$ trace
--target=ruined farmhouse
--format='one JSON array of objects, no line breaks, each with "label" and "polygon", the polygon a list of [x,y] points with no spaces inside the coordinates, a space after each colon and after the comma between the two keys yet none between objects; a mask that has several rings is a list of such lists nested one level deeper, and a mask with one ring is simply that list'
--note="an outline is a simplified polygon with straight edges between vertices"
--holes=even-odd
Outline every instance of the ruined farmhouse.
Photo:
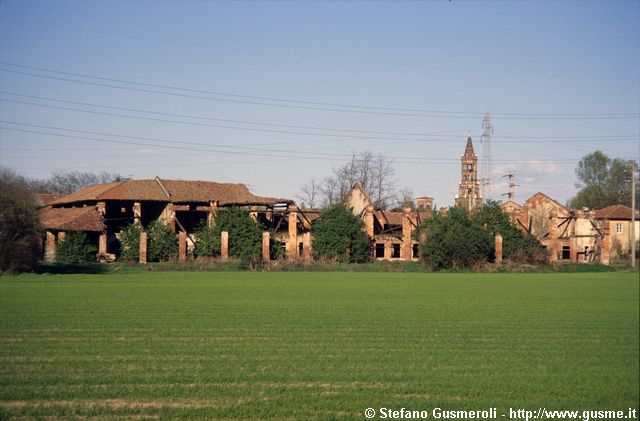
[{"label": "ruined farmhouse", "polygon": [[[194,233],[201,222],[211,223],[219,209],[232,206],[243,207],[268,230],[263,237],[263,259],[269,260],[272,235],[284,249],[285,255],[290,259],[312,260],[312,246],[311,227],[323,209],[301,209],[290,199],[255,196],[242,184],[220,183],[205,181],[169,180],[157,178],[146,180],[128,180],[90,186],[68,195],[40,195],[41,206],[39,218],[46,231],[44,243],[44,259],[51,261],[55,259],[57,243],[64,240],[67,231],[82,231],[98,248],[97,261],[116,261],[120,254],[119,233],[132,222],[142,228],[140,261],[146,262],[146,236],[143,229],[159,219],[175,232],[179,246],[179,260],[184,261],[193,251],[195,243]],[[613,257],[629,251],[631,242],[639,238],[640,227],[637,219],[633,235],[631,209],[620,204],[598,210],[570,209],[542,193],[537,193],[520,205],[511,200],[501,205],[503,210],[521,230],[535,237],[548,249],[550,262],[601,262],[608,265]],[[408,208],[398,211],[376,209],[368,193],[357,183],[347,195],[344,205],[362,220],[371,245],[371,259],[405,261],[418,259],[418,240],[415,234],[422,222],[435,212],[433,199],[425,196],[416,199],[415,210]],[[461,178],[455,204],[472,212],[482,206],[483,201],[477,176],[478,160],[469,135],[461,161]],[[222,237],[222,258],[226,254],[225,245],[229,238]]]}]

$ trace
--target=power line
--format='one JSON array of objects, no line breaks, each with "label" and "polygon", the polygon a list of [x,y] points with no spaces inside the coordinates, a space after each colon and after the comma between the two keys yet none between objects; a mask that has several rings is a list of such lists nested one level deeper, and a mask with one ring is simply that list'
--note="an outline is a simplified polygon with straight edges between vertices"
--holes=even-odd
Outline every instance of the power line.
[{"label": "power line", "polygon": [[[2,123],[35,128],[45,128],[80,133],[92,133],[98,135],[120,138],[157,142],[163,144],[137,142],[129,140],[118,140],[97,138],[88,136],[80,136],[42,131],[0,126],[0,130],[6,130],[75,139],[111,143],[126,144],[157,147],[182,150],[188,150],[225,153],[232,154],[282,157],[283,153],[302,159],[322,159],[326,160],[351,159],[354,155],[323,152],[308,153],[285,150],[249,147],[220,145],[198,142],[170,139],[163,139],[96,132],[91,132],[26,123],[0,120]],[[459,159],[437,158],[418,158],[414,156],[406,156],[402,157],[394,157],[394,162],[412,163],[417,162],[457,162]],[[500,160],[500,162],[529,162],[532,160]],[[556,162],[574,162],[578,160],[566,159],[564,160],[546,160]],[[241,151],[222,150],[213,148],[241,149]],[[276,152],[278,155],[271,154]]]},{"label": "power line", "polygon": [[[6,69],[0,69],[0,71],[36,77],[97,86],[151,93],[186,97],[209,100],[242,103],[266,106],[307,109],[338,112],[392,115],[419,117],[457,118],[475,118],[483,113],[477,112],[434,110],[407,108],[382,107],[321,102],[239,94],[217,91],[211,91],[156,84],[63,71],[0,61],[0,64],[20,68],[103,81],[120,83],[151,88],[158,88],[190,93],[169,92],[150,89],[137,88],[65,78]],[[608,119],[637,118],[640,113],[617,113],[577,114],[559,113],[549,114],[493,112],[494,116],[498,116],[507,119]],[[193,95],[193,93],[243,98],[244,100]],[[250,101],[245,100],[249,99],[286,103],[278,104]],[[353,108],[351,109],[325,108],[327,107]]]},{"label": "power line", "polygon": [[[143,120],[177,124],[190,126],[211,127],[259,132],[313,136],[331,137],[345,139],[395,140],[414,142],[446,142],[446,140],[438,139],[421,139],[397,137],[377,136],[363,136],[329,133],[321,133],[249,127],[241,127],[217,124],[203,123],[138,116],[133,115],[89,110],[71,107],[58,106],[31,102],[8,99],[0,97],[0,102],[7,102],[52,109],[85,113],[137,120]],[[172,115],[172,113],[164,113],[130,108],[106,106],[97,104],[81,103],[87,106],[110,109],[116,109],[149,114],[166,115]],[[621,138],[612,138],[589,137],[585,138],[561,140],[552,143],[578,142],[595,141],[599,142],[607,140],[621,140]],[[534,142],[536,138],[526,137],[528,140],[515,140],[515,137],[510,137],[506,140],[497,140],[493,142],[510,143],[521,143]],[[448,137],[458,139],[459,136],[447,134],[429,134],[425,133],[420,136]],[[199,117],[183,115],[187,118],[201,118]],[[52,101],[67,102],[63,100],[48,99]],[[201,117],[204,119],[216,119],[205,117]],[[282,142],[278,144],[286,144],[286,142]]]},{"label": "power line", "polygon": [[246,48],[227,45],[206,43],[201,41],[190,41],[164,38],[146,35],[126,33],[89,28],[84,28],[19,19],[5,19],[0,19],[0,21],[47,27],[71,31],[90,32],[112,36],[147,40],[155,42],[188,45],[207,48],[241,52],[245,53],[293,57],[319,60],[363,64],[367,64],[413,68],[420,68],[451,71],[514,75],[519,76],[534,76],[572,78],[590,78],[594,79],[615,78],[638,79],[638,75],[591,75],[550,72],[539,72],[504,70],[481,68],[474,68],[424,64],[418,63],[405,63],[382,60],[326,56],[270,50],[251,48]]},{"label": "power line", "polygon": [[[271,127],[276,127],[302,129],[318,130],[336,132],[375,134],[410,136],[442,136],[442,134],[436,133],[395,132],[385,131],[344,129],[310,126],[292,125],[260,122],[245,120],[223,119],[217,118],[191,115],[187,114],[171,113],[115,106],[111,106],[77,101],[66,100],[40,96],[23,94],[19,93],[0,90],[0,94],[29,98],[62,103],[87,106],[108,109],[158,115],[178,117],[202,120],[215,121],[242,124],[257,125]],[[456,134],[448,136],[459,138]],[[293,134],[299,134],[297,131]]]}]

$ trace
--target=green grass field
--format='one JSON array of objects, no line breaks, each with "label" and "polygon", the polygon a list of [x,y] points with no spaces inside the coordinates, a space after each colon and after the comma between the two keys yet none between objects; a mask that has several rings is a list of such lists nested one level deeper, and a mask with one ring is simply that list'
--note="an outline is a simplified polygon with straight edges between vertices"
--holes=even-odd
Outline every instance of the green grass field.
[{"label": "green grass field", "polygon": [[0,278],[0,418],[38,418],[219,419],[364,419],[365,407],[423,410],[439,407],[452,410],[497,407],[500,414],[510,408],[587,409],[616,409],[639,408],[639,282],[636,273],[525,274],[290,273],[165,273],[90,275],[26,275]]}]

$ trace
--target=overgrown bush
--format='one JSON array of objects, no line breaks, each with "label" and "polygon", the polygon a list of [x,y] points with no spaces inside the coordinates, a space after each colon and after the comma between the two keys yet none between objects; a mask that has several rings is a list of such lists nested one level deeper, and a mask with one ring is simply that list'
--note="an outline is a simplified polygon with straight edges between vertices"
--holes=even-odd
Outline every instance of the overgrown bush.
[{"label": "overgrown bush", "polygon": [[493,238],[477,219],[471,219],[466,210],[458,207],[449,209],[446,215],[436,213],[431,217],[425,220],[421,226],[421,231],[424,235],[424,239],[419,243],[419,254],[423,263],[431,270],[450,269],[458,269],[475,267],[487,261],[493,250]]},{"label": "overgrown bush", "polygon": [[219,233],[216,234],[215,224],[208,224],[206,219],[201,221],[199,225],[198,225],[194,234],[195,240],[195,253],[196,257],[209,257],[217,255],[220,253],[221,245],[221,239]]},{"label": "overgrown bush", "polygon": [[369,259],[369,240],[364,230],[364,223],[349,210],[343,206],[339,205],[333,205],[323,210],[318,218],[314,223],[312,227],[313,239],[313,251],[315,258],[341,262],[363,262]]},{"label": "overgrown bush", "polygon": [[66,233],[64,240],[59,242],[56,249],[56,260],[58,263],[71,264],[95,262],[96,260],[97,247],[89,243],[84,232],[76,231],[70,231]]},{"label": "overgrown bush", "polygon": [[139,226],[132,223],[124,228],[120,233],[121,253],[121,260],[139,260],[139,255],[140,235],[141,231]]},{"label": "overgrown bush", "polygon": [[148,231],[149,235],[149,245],[148,249],[150,261],[159,261],[163,262],[176,260],[178,250],[178,246],[176,234],[165,224],[161,221],[155,221],[150,224]]},{"label": "overgrown bush", "polygon": [[41,253],[41,228],[37,216],[34,196],[29,190],[24,180],[11,171],[0,168],[0,272],[15,272],[32,270],[35,266]]},{"label": "overgrown bush", "polygon": [[221,233],[225,231],[229,232],[229,256],[239,258],[243,264],[252,268],[257,266],[261,261],[262,245],[262,234],[265,229],[262,224],[254,220],[246,210],[239,207],[229,207],[218,209],[212,226],[207,226],[205,221],[201,224],[196,235],[196,255],[201,256],[212,256],[220,253],[221,243]]},{"label": "overgrown bush", "polygon": [[[497,233],[502,234],[503,240],[503,258],[512,260],[517,263],[534,264],[544,264],[547,259],[547,252],[537,239],[521,231],[504,212],[497,201],[489,201],[472,217],[479,222],[494,238]],[[495,258],[493,249],[489,257],[491,259]]]}]

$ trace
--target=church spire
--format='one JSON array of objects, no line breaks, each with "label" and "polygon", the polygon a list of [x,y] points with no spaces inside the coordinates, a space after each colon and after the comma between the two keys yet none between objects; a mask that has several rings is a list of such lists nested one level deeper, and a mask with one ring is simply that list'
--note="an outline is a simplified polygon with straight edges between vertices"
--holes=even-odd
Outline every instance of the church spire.
[{"label": "church spire", "polygon": [[471,157],[475,156],[475,154],[474,150],[471,136],[469,135],[467,139],[466,147],[465,149],[464,156]]},{"label": "church spire", "polygon": [[482,198],[477,177],[477,157],[475,154],[471,136],[469,135],[467,139],[464,155],[461,156],[461,181],[459,185],[459,192],[455,202],[457,206],[460,206],[470,210],[474,209],[482,205]]}]

